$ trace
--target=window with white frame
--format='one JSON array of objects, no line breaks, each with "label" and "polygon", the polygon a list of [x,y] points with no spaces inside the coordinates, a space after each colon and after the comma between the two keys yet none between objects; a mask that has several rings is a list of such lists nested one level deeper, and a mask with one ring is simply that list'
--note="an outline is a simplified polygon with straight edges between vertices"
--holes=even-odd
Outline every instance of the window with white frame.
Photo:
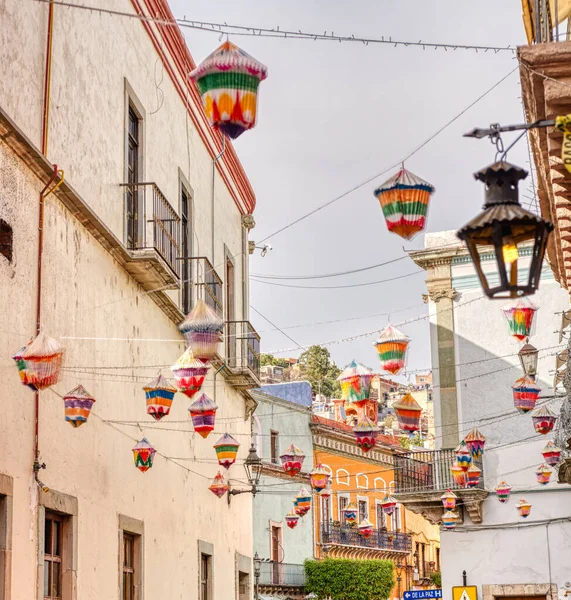
[{"label": "window with white frame", "polygon": [[350,484],[350,475],[348,471],[344,469],[338,469],[336,472],[336,478],[338,485],[344,485],[349,486]]}]

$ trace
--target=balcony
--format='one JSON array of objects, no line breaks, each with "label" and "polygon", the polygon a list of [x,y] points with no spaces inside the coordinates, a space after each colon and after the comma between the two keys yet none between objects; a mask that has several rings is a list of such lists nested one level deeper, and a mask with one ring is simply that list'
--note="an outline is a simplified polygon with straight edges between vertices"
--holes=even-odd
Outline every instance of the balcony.
[{"label": "balcony", "polygon": [[178,289],[180,284],[181,266],[180,256],[181,248],[180,239],[181,233],[180,218],[156,184],[152,182],[121,184],[125,189],[125,215],[126,247],[132,259],[127,269],[142,285],[153,286],[164,289]]},{"label": "balcony", "polygon": [[474,523],[480,523],[482,519],[482,504],[488,493],[484,488],[484,476],[482,463],[475,463],[483,472],[478,486],[471,488],[466,488],[455,483],[449,470],[455,459],[455,450],[439,450],[434,451],[409,452],[395,456],[395,488],[394,495],[406,508],[422,515],[433,523],[439,523],[443,512],[441,499],[441,495],[448,489],[453,490],[458,497],[457,505],[465,507]]},{"label": "balcony", "polygon": [[223,291],[223,282],[208,258],[204,257],[194,257],[189,259],[191,266],[191,276],[197,283],[197,292],[198,298],[202,298],[206,304],[216,311],[218,315],[224,316]]},{"label": "balcony", "polygon": [[376,550],[377,551],[387,553],[410,553],[412,550],[412,536],[406,533],[394,532],[383,530],[373,530],[372,535],[366,538],[360,534],[356,528],[342,524],[329,522],[331,523],[321,523],[321,541],[322,545],[340,546],[346,546],[355,548]]},{"label": "balcony", "polygon": [[245,387],[249,389],[260,386],[260,337],[249,321],[230,321],[225,324],[226,363],[231,373],[228,378],[235,387]]},{"label": "balcony", "polygon": [[274,586],[303,587],[305,584],[305,575],[304,566],[299,564],[278,563],[273,561],[265,561],[261,563],[259,586]]}]

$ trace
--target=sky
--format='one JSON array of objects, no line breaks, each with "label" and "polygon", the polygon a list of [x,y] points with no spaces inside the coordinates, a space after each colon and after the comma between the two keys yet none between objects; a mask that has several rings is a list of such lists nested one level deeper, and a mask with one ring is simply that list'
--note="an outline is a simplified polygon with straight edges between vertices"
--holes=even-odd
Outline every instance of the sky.
[{"label": "sky", "polygon": [[[402,46],[231,36],[231,40],[268,67],[268,78],[259,85],[258,124],[235,141],[235,147],[257,196],[256,225],[249,237],[255,241],[267,238],[273,249],[263,258],[258,250],[250,259],[251,274],[308,276],[355,269],[406,256],[404,249],[420,249],[425,244],[422,233],[409,243],[387,231],[374,189],[396,172],[396,168],[276,236],[270,234],[398,162],[517,66],[515,54],[508,52],[445,51]],[[193,2],[186,0],[169,0],[175,17],[250,26],[309,31],[414,41],[501,46],[526,44],[519,0],[484,0],[468,3],[451,0],[411,0],[396,2],[385,0],[289,0]],[[262,351],[297,357],[302,347],[383,329],[389,320],[394,324],[428,313],[421,296],[426,290],[423,272],[397,280],[369,286],[334,289],[297,289],[251,281],[251,321],[262,337]],[[483,203],[483,186],[471,174],[494,161],[494,149],[489,141],[462,138],[464,132],[493,123],[509,124],[523,122],[518,70],[405,163],[406,168],[435,185],[426,231],[432,232],[459,228],[479,212]],[[309,286],[345,286],[388,279],[420,271],[409,258],[376,269],[335,278],[273,282]],[[341,368],[354,358],[374,368],[377,364],[373,335],[328,346],[333,359]],[[411,339],[408,369],[430,369],[428,321],[424,320],[401,328]],[[192,55],[198,63],[221,43],[217,34],[183,28]],[[509,161],[529,169],[528,149],[524,139],[510,152]],[[292,339],[275,330],[260,314],[285,331]],[[338,322],[312,326],[325,320]]]}]

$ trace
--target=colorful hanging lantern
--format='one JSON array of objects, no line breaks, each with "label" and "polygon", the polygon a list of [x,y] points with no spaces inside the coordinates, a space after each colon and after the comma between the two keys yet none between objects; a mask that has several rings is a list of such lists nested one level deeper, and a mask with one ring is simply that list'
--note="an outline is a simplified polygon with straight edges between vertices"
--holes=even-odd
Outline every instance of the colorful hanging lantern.
[{"label": "colorful hanging lantern", "polygon": [[257,92],[259,83],[267,77],[267,68],[230,41],[226,41],[212,53],[196,68],[190,74],[190,78],[194,80],[202,98],[204,110],[211,124],[221,130],[226,136],[235,139],[245,131],[254,127],[256,123],[257,105]]},{"label": "colorful hanging lantern", "polygon": [[351,502],[345,506],[342,511],[344,515],[346,523],[351,526],[355,525],[357,521],[358,512],[358,508],[355,502]]},{"label": "colorful hanging lantern", "polygon": [[541,389],[530,376],[526,375],[518,380],[512,385],[513,391],[514,407],[522,413],[526,413],[534,409],[541,390]]},{"label": "colorful hanging lantern", "polygon": [[323,489],[319,492],[319,496],[323,498],[330,498],[332,494],[332,489],[330,481],[329,484]]},{"label": "colorful hanging lantern", "polygon": [[390,324],[382,333],[379,338],[374,344],[378,354],[382,369],[395,375],[399,374],[405,367],[407,349],[410,342],[410,338],[392,326]]},{"label": "colorful hanging lantern", "polygon": [[301,470],[305,456],[302,451],[293,444],[292,443],[280,457],[283,468],[286,473],[292,477],[298,474]]},{"label": "colorful hanging lantern", "polygon": [[522,498],[519,503],[516,506],[517,509],[521,517],[525,518],[529,516],[531,509],[532,505]]},{"label": "colorful hanging lantern", "polygon": [[146,472],[153,466],[153,462],[156,450],[148,441],[145,437],[140,441],[133,448],[134,462],[136,467],[142,472]]},{"label": "colorful hanging lantern", "polygon": [[399,172],[384,183],[374,192],[380,203],[388,230],[407,240],[412,239],[416,234],[424,229],[430,197],[436,190],[433,186],[419,177],[406,170],[403,166]]},{"label": "colorful hanging lantern", "polygon": [[442,525],[444,529],[450,530],[455,528],[457,519],[458,519],[458,514],[448,510],[443,513],[442,518]]},{"label": "colorful hanging lantern", "polygon": [[160,372],[156,378],[143,388],[146,396],[147,413],[158,421],[169,414],[173,401],[174,395],[177,391],[176,388],[169,384]]},{"label": "colorful hanging lantern", "polygon": [[310,472],[310,482],[313,490],[319,493],[326,488],[329,482],[331,475],[323,465],[320,463]]},{"label": "colorful hanging lantern", "polygon": [[449,488],[443,496],[442,494],[441,498],[444,509],[451,510],[455,509],[457,496]]},{"label": "colorful hanging lantern", "polygon": [[557,418],[555,414],[548,408],[545,406],[536,410],[532,415],[532,419],[534,427],[536,432],[545,435],[552,431],[556,422]]},{"label": "colorful hanging lantern", "polygon": [[467,447],[470,452],[473,459],[480,459],[483,455],[486,438],[477,428],[473,428],[470,432],[465,438],[464,441]]},{"label": "colorful hanging lantern", "polygon": [[388,495],[381,501],[381,505],[383,512],[387,515],[392,515],[395,511],[396,506],[397,502],[395,498],[389,495]]},{"label": "colorful hanging lantern", "polygon": [[199,300],[193,309],[179,327],[185,338],[194,357],[204,363],[211,361],[218,354],[218,346],[221,340],[224,324],[224,320],[209,306],[203,300]]},{"label": "colorful hanging lantern", "polygon": [[496,494],[498,499],[500,503],[506,503],[509,499],[511,492],[511,488],[505,481],[501,481],[495,489]]},{"label": "colorful hanging lantern", "polygon": [[359,420],[357,424],[353,429],[356,441],[363,452],[367,452],[375,446],[377,437],[379,430],[378,426],[369,418],[366,416]]},{"label": "colorful hanging lantern", "polygon": [[556,446],[553,441],[549,441],[546,445],[542,451],[542,454],[546,463],[550,466],[554,466],[558,464],[560,460],[561,453],[561,449]]},{"label": "colorful hanging lantern", "polygon": [[480,484],[481,474],[481,470],[473,464],[472,464],[466,473],[467,480],[466,481],[466,485],[469,487],[476,487]]},{"label": "colorful hanging lantern", "polygon": [[398,425],[401,430],[412,432],[418,431],[422,409],[413,396],[407,393],[399,400],[393,404],[393,408],[397,417]]},{"label": "colorful hanging lantern", "polygon": [[95,399],[84,389],[82,385],[79,385],[63,397],[64,403],[65,420],[71,424],[72,426],[77,428],[87,421]]},{"label": "colorful hanging lantern", "polygon": [[466,485],[466,473],[464,469],[455,462],[450,466],[450,470],[454,483],[458,486],[462,487]]},{"label": "colorful hanging lantern", "polygon": [[311,495],[306,488],[302,488],[294,500],[294,510],[296,514],[302,517],[310,511],[311,505]]},{"label": "colorful hanging lantern", "polygon": [[230,486],[220,471],[219,471],[209,487],[209,490],[219,498],[220,498],[230,490]]},{"label": "colorful hanging lantern", "polygon": [[502,310],[509,326],[510,334],[518,340],[522,341],[531,336],[534,318],[537,308],[527,298],[521,298],[503,307]]},{"label": "colorful hanging lantern", "polygon": [[285,519],[287,525],[290,529],[294,529],[297,525],[299,521],[299,517],[296,513],[294,509],[292,509],[286,514]]},{"label": "colorful hanging lantern", "polygon": [[472,462],[472,455],[465,441],[463,439],[455,450],[456,457],[456,461],[459,467],[461,467],[464,471],[468,471]]},{"label": "colorful hanging lantern", "polygon": [[547,485],[550,481],[552,473],[551,469],[548,465],[544,463],[544,464],[540,465],[536,471],[537,482],[542,485]]},{"label": "colorful hanging lantern", "polygon": [[209,368],[210,367],[194,357],[190,348],[188,348],[171,368],[176,380],[179,391],[191,399],[201,388]]},{"label": "colorful hanging lantern", "polygon": [[341,372],[337,379],[340,383],[343,399],[348,402],[361,402],[370,398],[371,382],[374,376],[373,371],[360,363],[353,361]]},{"label": "colorful hanging lantern", "polygon": [[190,405],[188,409],[190,414],[195,432],[205,439],[210,433],[214,429],[216,412],[218,407],[212,400],[203,393],[197,400]]},{"label": "colorful hanging lantern", "polygon": [[43,390],[57,383],[58,382],[63,359],[63,355],[64,351],[58,341],[45,335],[44,333],[40,333],[30,343],[20,350],[13,356],[18,368],[21,382],[35,391]]},{"label": "colorful hanging lantern", "polygon": [[227,469],[235,462],[240,444],[240,443],[227,433],[225,433],[213,446],[217,455],[219,464]]},{"label": "colorful hanging lantern", "polygon": [[373,526],[371,522],[367,519],[365,518],[360,522],[358,526],[358,530],[359,534],[365,538],[366,538],[370,537],[373,532]]}]

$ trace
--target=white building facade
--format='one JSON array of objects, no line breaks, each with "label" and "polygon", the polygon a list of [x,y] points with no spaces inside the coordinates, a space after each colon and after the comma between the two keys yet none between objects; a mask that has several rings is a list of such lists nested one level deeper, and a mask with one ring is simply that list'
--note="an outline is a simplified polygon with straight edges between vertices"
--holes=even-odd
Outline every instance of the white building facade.
[{"label": "white building facade", "polygon": [[[442,514],[441,494],[453,484],[448,468],[454,457],[453,450],[472,428],[477,427],[487,439],[483,459],[483,479],[480,487],[472,490],[457,490],[460,520],[453,531],[442,530],[441,537],[443,599],[452,599],[452,586],[462,586],[462,572],[466,571],[468,585],[475,585],[480,599],[530,596],[554,598],[565,590],[565,583],[569,581],[569,551],[571,547],[571,487],[557,483],[557,468],[547,486],[537,484],[535,469],[544,462],[541,452],[547,441],[555,438],[555,432],[545,436],[535,433],[530,413],[521,414],[513,406],[512,384],[523,375],[518,357],[522,344],[511,336],[501,309],[507,301],[493,301],[485,297],[466,251],[452,232],[425,235],[425,250],[410,252],[411,258],[427,272],[427,280],[434,390],[436,453],[410,455],[403,461],[405,472],[397,483],[397,492],[408,507],[438,522]],[[539,290],[530,299],[538,308],[535,317],[535,330],[529,341],[539,350],[538,383],[542,389],[537,406],[545,405],[558,415],[561,403],[553,388],[556,354],[566,347],[566,340],[559,341],[560,314],[569,308],[569,296],[554,280],[549,268],[545,265]],[[508,503],[500,503],[493,489],[503,479],[513,488]],[[516,505],[522,497],[532,504],[530,517],[519,517]],[[488,273],[494,268],[491,258],[483,267]],[[520,261],[525,269],[527,258],[522,255]],[[421,476],[414,485],[414,474]]]},{"label": "white building facade", "polygon": [[[259,384],[258,336],[248,323],[248,233],[253,224],[255,196],[232,145],[209,127],[196,89],[187,76],[194,64],[179,28],[159,23],[173,18],[165,0],[103,0],[100,8],[150,17],[157,22],[29,1],[7,0],[0,5],[0,55],[4,73],[0,80],[0,276],[4,293],[0,295],[0,327],[4,392],[0,412],[0,599],[56,599],[60,600],[186,598],[205,600],[250,599],[253,592],[252,496],[242,493],[231,502],[217,498],[207,489],[219,469],[230,477],[231,486],[243,486],[245,475],[242,464],[249,447],[251,412],[256,403],[248,391]],[[226,321],[224,340],[202,390],[218,404],[215,429],[206,440],[194,433],[187,409],[192,400],[177,393],[170,414],[157,423],[147,414],[143,387],[160,372],[172,380],[170,368],[186,347],[177,325],[201,297]],[[59,340],[66,350],[60,382],[40,394],[36,411],[35,394],[21,384],[11,355],[35,336],[38,319],[42,333]],[[96,400],[88,422],[75,430],[65,422],[62,396],[81,383]],[[228,472],[218,465],[213,445],[225,431],[241,442],[237,461]],[[153,467],[144,474],[134,467],[132,448],[144,436],[157,450]],[[43,244],[39,252],[40,201],[44,189]]]}]

